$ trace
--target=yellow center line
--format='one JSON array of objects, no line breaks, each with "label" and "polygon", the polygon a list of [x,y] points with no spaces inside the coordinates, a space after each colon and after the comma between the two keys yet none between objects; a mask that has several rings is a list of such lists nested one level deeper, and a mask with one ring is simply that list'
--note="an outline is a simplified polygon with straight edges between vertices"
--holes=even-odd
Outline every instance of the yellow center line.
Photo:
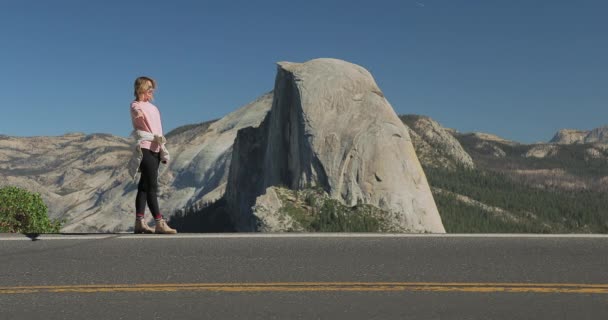
[{"label": "yellow center line", "polygon": [[565,293],[608,294],[608,284],[541,283],[462,283],[418,282],[271,282],[269,283],[187,283],[165,284],[107,284],[85,285],[31,286],[0,287],[0,294],[54,293],[91,293],[114,292],[166,292],[189,291],[240,292],[304,292],[337,291],[350,292],[354,291],[373,292],[416,291],[439,292],[476,292],[480,293],[495,292],[528,293]]}]

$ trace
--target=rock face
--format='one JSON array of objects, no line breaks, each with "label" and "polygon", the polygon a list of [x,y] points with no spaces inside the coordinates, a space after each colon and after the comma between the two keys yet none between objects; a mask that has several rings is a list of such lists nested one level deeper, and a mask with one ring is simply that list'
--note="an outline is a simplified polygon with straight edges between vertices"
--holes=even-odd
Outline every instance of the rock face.
[{"label": "rock face", "polygon": [[551,143],[564,144],[569,144],[580,143],[584,142],[585,137],[588,133],[588,131],[576,130],[567,129],[563,129],[558,131],[550,141]]},{"label": "rock face", "polygon": [[605,144],[608,143],[608,126],[603,126],[605,127],[596,128],[592,130],[586,135],[585,139],[585,143],[601,143]]},{"label": "rock face", "polygon": [[563,144],[574,144],[593,143],[597,143],[608,144],[608,126],[603,126],[605,127],[596,128],[590,131],[579,130],[565,129],[558,131],[550,141],[550,143]]},{"label": "rock face", "polygon": [[259,125],[270,109],[272,101],[273,93],[267,93],[249,104],[227,115],[221,119],[208,125],[195,127],[168,138],[169,145],[173,160],[167,172],[164,194],[170,195],[172,206],[169,208],[173,210],[198,203],[202,204],[212,202],[222,197],[225,191],[232,154],[233,143],[238,131],[243,128]]},{"label": "rock face", "polygon": [[399,213],[395,223],[412,232],[445,232],[425,176],[414,150],[407,129],[397,116],[369,73],[361,67],[344,61],[332,59],[318,59],[303,63],[279,62],[271,110],[260,125],[239,130],[234,145],[226,193],[226,199],[231,209],[237,229],[243,231],[254,231],[260,228],[251,209],[257,197],[265,193],[267,188],[273,186],[285,186],[291,189],[300,189],[308,187],[320,187],[332,197],[351,207],[359,203],[372,204],[383,210]]},{"label": "rock face", "polygon": [[524,157],[528,158],[532,157],[533,158],[542,158],[554,156],[558,153],[559,150],[557,146],[550,144],[539,144],[534,146],[530,149],[524,154]]},{"label": "rock face", "polygon": [[496,142],[507,145],[512,146],[519,145],[519,143],[509,140],[500,137],[495,135],[486,133],[478,132],[474,132],[472,133],[468,133],[463,135],[469,135],[477,139],[490,142]]},{"label": "rock face", "polygon": [[399,118],[406,124],[409,129],[409,133],[421,163],[428,166],[451,169],[458,167],[463,167],[473,169],[475,166],[471,157],[463,148],[457,139],[453,135],[457,133],[443,127],[437,122],[430,118],[425,116],[413,115],[406,115]]},{"label": "rock face", "polygon": [[505,158],[507,155],[506,149],[508,148],[520,146],[520,144],[511,140],[507,140],[492,134],[476,132],[470,133],[453,133],[454,137],[460,142],[464,149],[475,161],[478,165],[478,160],[473,153],[486,155],[496,159]]},{"label": "rock face", "polygon": [[255,204],[252,209],[258,223],[260,232],[286,232],[295,231],[297,232],[306,231],[296,225],[298,224],[289,215],[281,214],[280,209],[282,208],[283,204],[279,197],[277,188],[273,187],[270,187],[266,189],[265,193],[257,198]]}]

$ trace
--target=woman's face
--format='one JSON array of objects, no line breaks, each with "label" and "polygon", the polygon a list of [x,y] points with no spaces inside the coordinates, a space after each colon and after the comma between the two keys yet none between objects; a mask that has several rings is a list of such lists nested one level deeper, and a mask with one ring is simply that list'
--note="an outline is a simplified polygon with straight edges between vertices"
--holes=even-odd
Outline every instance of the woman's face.
[{"label": "woman's face", "polygon": [[[152,101],[154,98],[154,93],[155,89],[153,88],[146,90],[143,95],[143,100],[146,101]],[[148,87],[152,87],[152,85],[153,84],[149,83]]]}]

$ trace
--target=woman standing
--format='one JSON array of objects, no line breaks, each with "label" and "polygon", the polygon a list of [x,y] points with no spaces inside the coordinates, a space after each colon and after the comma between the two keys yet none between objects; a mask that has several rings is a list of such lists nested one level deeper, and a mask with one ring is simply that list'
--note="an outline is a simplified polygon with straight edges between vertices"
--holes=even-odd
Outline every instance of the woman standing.
[{"label": "woman standing", "polygon": [[[140,77],[135,80],[134,89],[135,101],[132,102],[130,108],[133,127],[136,133],[139,133],[140,138],[142,135],[152,137],[147,139],[139,139],[139,146],[141,149],[141,161],[139,165],[139,170],[141,173],[136,200],[136,217],[134,233],[152,233],[173,234],[178,232],[169,227],[161,214],[158,203],[158,171],[160,162],[166,163],[167,159],[161,159],[161,151],[164,150],[164,140],[160,114],[156,106],[151,103],[154,97],[154,92],[156,87],[156,83],[152,78],[146,77]],[[144,216],[146,203],[153,216],[156,224],[155,229],[150,228],[144,220]]]}]

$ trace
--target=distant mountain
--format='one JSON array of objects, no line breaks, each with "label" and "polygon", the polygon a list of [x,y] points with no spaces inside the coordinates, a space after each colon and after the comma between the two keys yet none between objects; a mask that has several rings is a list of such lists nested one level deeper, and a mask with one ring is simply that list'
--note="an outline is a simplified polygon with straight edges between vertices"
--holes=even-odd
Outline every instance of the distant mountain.
[{"label": "distant mountain", "polygon": [[[608,145],[600,143],[578,143],[566,144],[550,143],[522,144],[485,133],[462,133],[444,127],[427,116],[405,115],[399,117],[406,126],[427,178],[444,225],[448,232],[608,232],[608,159]],[[21,137],[0,136],[0,185],[15,185],[41,194],[52,218],[61,218],[67,221],[64,232],[104,232],[130,230],[133,218],[132,206],[136,185],[127,174],[125,166],[131,154],[132,143],[130,139],[104,134],[73,133],[55,137]],[[233,141],[239,128],[260,124],[270,108],[273,94],[269,93],[222,119],[181,127],[167,134],[173,158],[171,166],[161,168],[161,209],[168,216],[183,208],[200,208],[222,197],[226,185]],[[193,231],[201,229],[186,224]]]},{"label": "distant mountain", "polygon": [[536,186],[546,188],[555,188],[565,190],[603,190],[608,188],[603,180],[608,174],[608,145],[593,143],[560,144],[548,143],[522,144],[491,139],[487,139],[477,134],[456,134],[455,136],[480,168],[503,173],[514,179]]},{"label": "distant mountain", "polygon": [[[591,137],[601,137],[601,129],[592,134],[586,132],[581,142],[569,144],[543,143],[523,144],[484,133],[459,133],[452,129],[437,127],[433,131],[449,132],[459,144],[447,149],[458,149],[470,156],[475,166],[471,167],[455,161],[435,144],[435,149],[427,147],[434,144],[434,139],[418,126],[412,123],[412,119],[424,119],[424,117],[408,115],[400,117],[414,132],[412,140],[422,163],[447,232],[539,232],[544,233],[595,232],[608,233],[608,182],[608,146]],[[583,141],[595,141],[590,144]]]},{"label": "distant mountain", "polygon": [[[107,134],[97,134],[87,135],[76,133],[57,137],[0,137],[0,186],[11,185],[40,193],[49,210],[49,216],[66,220],[63,232],[115,232],[131,230],[134,219],[134,202],[137,184],[129,175],[126,166],[132,154],[134,140]],[[223,196],[230,163],[233,142],[239,129],[259,125],[270,108],[273,94],[269,93],[219,120],[181,127],[167,134],[168,144],[172,160],[168,166],[161,165],[159,177],[160,190],[160,209],[165,216],[170,217],[176,211],[188,207],[200,207],[217,200]]]},{"label": "distant mountain", "polygon": [[604,126],[602,127],[596,128],[590,131],[567,129],[563,129],[558,131],[550,141],[550,143],[561,144],[574,144],[597,143],[608,144],[608,126]]}]

